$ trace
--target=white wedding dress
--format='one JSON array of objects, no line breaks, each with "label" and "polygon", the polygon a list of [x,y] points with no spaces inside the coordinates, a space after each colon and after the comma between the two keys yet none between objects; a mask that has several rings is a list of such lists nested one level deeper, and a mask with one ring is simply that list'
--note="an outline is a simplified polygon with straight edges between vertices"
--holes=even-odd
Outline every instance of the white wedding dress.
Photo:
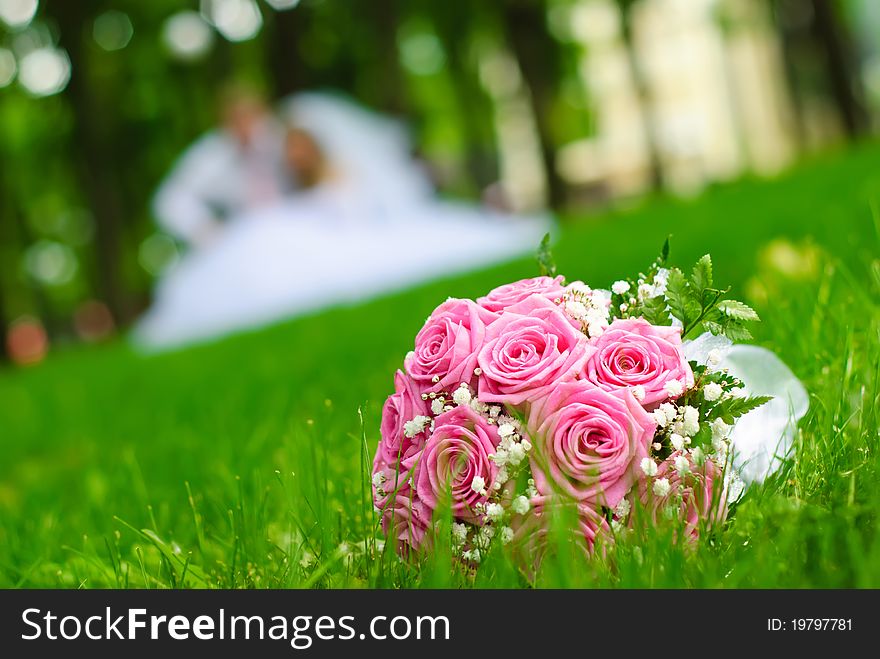
[{"label": "white wedding dress", "polygon": [[[792,455],[798,423],[809,409],[809,396],[803,385],[787,366],[771,351],[759,346],[733,343],[725,337],[705,333],[694,340],[685,342],[683,351],[687,359],[706,365],[709,352],[715,349],[721,358],[718,368],[727,369],[730,374],[742,381],[745,394],[751,396],[773,396],[770,401],[739,418],[731,431],[730,440],[733,451],[730,476],[734,476],[745,486],[761,483],[780,468],[785,460]],[[729,500],[736,500],[742,490],[738,487]]]},{"label": "white wedding dress", "polygon": [[154,304],[137,325],[132,336],[141,348],[161,349],[209,339],[335,305],[352,303],[434,279],[481,267],[533,252],[553,222],[547,217],[520,217],[436,198],[429,180],[410,156],[410,143],[401,124],[371,113],[343,99],[327,94],[307,93],[289,99],[283,110],[293,125],[305,129],[317,140],[337,176],[309,191],[295,194],[280,204],[232,219],[212,243],[187,253],[158,283]]}]

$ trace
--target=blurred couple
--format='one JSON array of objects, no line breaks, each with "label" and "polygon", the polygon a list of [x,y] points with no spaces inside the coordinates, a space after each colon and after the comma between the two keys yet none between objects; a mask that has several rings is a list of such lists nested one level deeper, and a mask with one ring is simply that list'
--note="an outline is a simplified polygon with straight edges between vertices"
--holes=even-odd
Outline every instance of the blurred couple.
[{"label": "blurred couple", "polygon": [[223,95],[221,126],[198,140],[182,156],[156,194],[153,210],[162,229],[188,246],[183,258],[160,278],[152,307],[135,328],[134,339],[146,348],[165,348],[208,339],[333,305],[355,302],[431,279],[498,262],[533,250],[552,223],[548,217],[520,217],[478,206],[438,199],[426,171],[411,157],[411,143],[404,125],[365,109],[339,95],[320,92],[301,93],[284,99],[274,112],[256,92],[236,87]]}]

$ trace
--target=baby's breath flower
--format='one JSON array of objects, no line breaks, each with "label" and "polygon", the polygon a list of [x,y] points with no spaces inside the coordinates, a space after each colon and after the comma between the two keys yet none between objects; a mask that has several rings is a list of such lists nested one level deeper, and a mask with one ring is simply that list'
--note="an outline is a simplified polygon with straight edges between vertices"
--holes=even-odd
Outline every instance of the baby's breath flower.
[{"label": "baby's breath flower", "polygon": [[631,507],[630,501],[626,499],[622,499],[615,508],[614,512],[617,517],[621,519],[626,518],[630,511]]},{"label": "baby's breath flower", "polygon": [[647,457],[642,459],[640,463],[640,467],[644,474],[649,477],[654,477],[657,473],[657,465],[651,458],[647,458]]},{"label": "baby's breath flower", "polygon": [[468,533],[468,529],[467,525],[460,523],[453,522],[452,527],[452,536],[454,541],[460,544],[465,542],[467,538]]},{"label": "baby's breath flower", "polygon": [[653,488],[653,492],[656,496],[663,497],[667,495],[670,490],[670,486],[669,482],[667,478],[661,478],[654,481]]},{"label": "baby's breath flower", "polygon": [[699,431],[699,411],[697,408],[690,406],[685,406],[683,413],[682,434],[689,436],[695,436]]},{"label": "baby's breath flower", "polygon": [[701,447],[697,446],[691,450],[691,457],[696,465],[702,466],[705,461],[705,456]]},{"label": "baby's breath flower", "polygon": [[675,420],[678,414],[676,406],[670,403],[662,403],[658,409],[662,411],[666,415],[667,421],[671,422]]},{"label": "baby's breath flower", "polygon": [[528,498],[522,495],[520,495],[514,499],[511,505],[511,509],[516,513],[521,514],[527,513],[530,507],[530,503]]},{"label": "baby's breath flower", "polygon": [[722,360],[722,354],[720,350],[716,349],[713,349],[708,352],[707,357],[707,364],[711,366],[717,366]]},{"label": "baby's breath flower", "polygon": [[425,427],[431,420],[428,416],[419,415],[410,421],[407,421],[404,425],[404,433],[407,438],[411,438],[423,431]]},{"label": "baby's breath flower", "polygon": [[513,444],[508,453],[508,462],[514,466],[520,464],[525,457],[525,450],[522,444]]},{"label": "baby's breath flower", "polygon": [[636,400],[640,402],[644,400],[646,393],[644,386],[640,385],[636,385],[636,386],[629,388]]},{"label": "baby's breath flower", "polygon": [[578,320],[584,318],[587,314],[587,307],[582,302],[575,300],[571,300],[565,303],[565,311],[572,317]]},{"label": "baby's breath flower", "polygon": [[503,544],[507,544],[512,541],[514,535],[513,528],[506,526],[502,527],[500,536]]},{"label": "baby's breath flower", "polygon": [[686,475],[690,470],[690,465],[688,459],[684,456],[679,456],[675,457],[673,461],[674,467],[680,476]]},{"label": "baby's breath flower", "polygon": [[666,382],[664,386],[664,390],[668,395],[673,397],[678,396],[683,392],[684,388],[682,384],[679,380],[673,379]]},{"label": "baby's breath flower", "polygon": [[479,563],[481,558],[480,550],[475,548],[474,549],[468,550],[462,553],[462,558],[466,560],[476,562],[474,563]]},{"label": "baby's breath flower", "polygon": [[724,439],[728,437],[731,429],[731,426],[724,422],[722,419],[719,418],[712,421],[710,425],[712,432],[713,441],[717,439]]},{"label": "baby's breath flower", "polygon": [[482,526],[477,536],[477,543],[481,548],[486,549],[490,546],[491,540],[494,536],[495,528],[491,526]]},{"label": "baby's breath flower", "polygon": [[684,437],[677,433],[671,433],[670,436],[670,442],[675,451],[681,451],[684,446]]},{"label": "baby's breath flower", "polygon": [[529,452],[533,447],[532,443],[527,439],[523,438],[520,443],[520,444],[525,452]]},{"label": "baby's breath flower", "polygon": [[436,398],[432,401],[431,406],[432,413],[435,415],[439,415],[443,412],[445,404],[445,399],[441,397],[442,398]]},{"label": "baby's breath flower", "polygon": [[590,337],[595,338],[601,336],[604,332],[605,328],[602,324],[598,323],[589,323],[588,326],[588,333]]},{"label": "baby's breath flower", "polygon": [[611,289],[614,294],[621,295],[625,293],[630,290],[630,284],[626,281],[620,280],[613,283]]},{"label": "baby's breath flower", "polygon": [[453,392],[453,401],[458,405],[469,405],[472,399],[472,394],[465,383]]},{"label": "baby's breath flower", "polygon": [[499,521],[503,517],[504,511],[503,507],[498,503],[489,503],[486,508],[486,514],[489,519],[494,522]]},{"label": "baby's breath flower", "polygon": [[474,477],[471,483],[471,489],[475,492],[481,494],[485,494],[485,487],[486,483],[484,478],[480,476],[474,476]]},{"label": "baby's breath flower", "polygon": [[493,454],[489,455],[489,457],[496,465],[500,467],[507,463],[508,459],[508,452],[504,449],[499,446]]},{"label": "baby's breath flower", "polygon": [[514,435],[516,431],[515,427],[510,423],[503,423],[498,426],[498,432],[499,436],[503,438]]},{"label": "baby's breath flower", "polygon": [[663,410],[657,409],[652,412],[652,416],[657,426],[661,428],[665,428],[668,423],[667,417]]},{"label": "baby's breath flower", "polygon": [[704,399],[710,402],[718,400],[723,393],[723,389],[719,383],[709,382],[703,388]]}]

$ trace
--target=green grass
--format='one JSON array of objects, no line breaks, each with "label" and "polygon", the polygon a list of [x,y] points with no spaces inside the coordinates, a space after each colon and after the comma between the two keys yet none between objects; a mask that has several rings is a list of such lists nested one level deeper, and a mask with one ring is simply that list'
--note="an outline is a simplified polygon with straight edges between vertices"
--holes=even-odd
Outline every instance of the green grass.
[{"label": "green grass", "polygon": [[[525,259],[493,269],[433,284],[356,307],[335,310],[186,351],[150,357],[139,356],[122,343],[61,353],[36,368],[0,371],[0,585],[8,587],[307,587],[524,586],[529,582],[501,552],[490,555],[474,577],[452,568],[444,551],[417,564],[399,562],[390,551],[378,551],[376,526],[364,473],[375,449],[381,403],[392,388],[392,377],[428,312],[447,296],[475,296],[507,280],[535,274],[535,262]],[[565,230],[555,251],[561,272],[599,286],[639,269],[653,258],[667,233],[674,233],[672,261],[686,266],[705,252],[712,252],[718,281],[732,283],[736,295],[756,306],[763,318],[755,341],[777,351],[803,381],[811,394],[811,411],[801,424],[796,459],[763,487],[751,489],[723,531],[689,552],[660,532],[621,544],[603,560],[584,561],[561,538],[536,579],[540,586],[707,587],[880,587],[880,447],[878,441],[880,386],[880,231],[872,207],[880,206],[880,147],[864,146],[855,151],[824,157],[772,182],[745,181],[715,189],[693,202],[657,200],[638,208],[582,219]]]}]

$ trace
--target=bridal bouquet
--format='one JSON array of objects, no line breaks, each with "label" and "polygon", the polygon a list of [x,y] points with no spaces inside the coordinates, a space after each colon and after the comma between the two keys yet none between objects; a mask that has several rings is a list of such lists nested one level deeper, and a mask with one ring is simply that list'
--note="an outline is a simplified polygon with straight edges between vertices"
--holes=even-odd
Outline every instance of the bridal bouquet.
[{"label": "bridal bouquet", "polygon": [[[402,555],[431,546],[436,532],[435,510],[452,510],[452,550],[466,561],[477,564],[493,542],[521,544],[531,553],[540,552],[555,513],[567,513],[574,535],[589,552],[635,524],[669,519],[686,542],[725,520],[728,507],[742,492],[744,481],[756,480],[775,468],[790,443],[793,421],[805,412],[805,393],[784,365],[769,352],[748,345],[737,360],[735,341],[751,338],[746,324],[759,318],[751,308],[714,286],[711,259],[706,254],[689,273],[667,266],[668,244],[647,272],[602,290],[557,276],[545,249],[539,257],[546,275],[504,285],[475,300],[449,298],[430,315],[395,378],[395,390],[383,407],[380,441],[373,462],[373,497],[385,532]],[[780,404],[748,434],[738,455],[733,431],[737,420],[769,403],[771,396],[759,394],[763,386],[782,394]],[[750,388],[737,373],[749,371],[756,361],[760,372]],[[704,333],[695,341],[684,340],[698,329]]]}]

